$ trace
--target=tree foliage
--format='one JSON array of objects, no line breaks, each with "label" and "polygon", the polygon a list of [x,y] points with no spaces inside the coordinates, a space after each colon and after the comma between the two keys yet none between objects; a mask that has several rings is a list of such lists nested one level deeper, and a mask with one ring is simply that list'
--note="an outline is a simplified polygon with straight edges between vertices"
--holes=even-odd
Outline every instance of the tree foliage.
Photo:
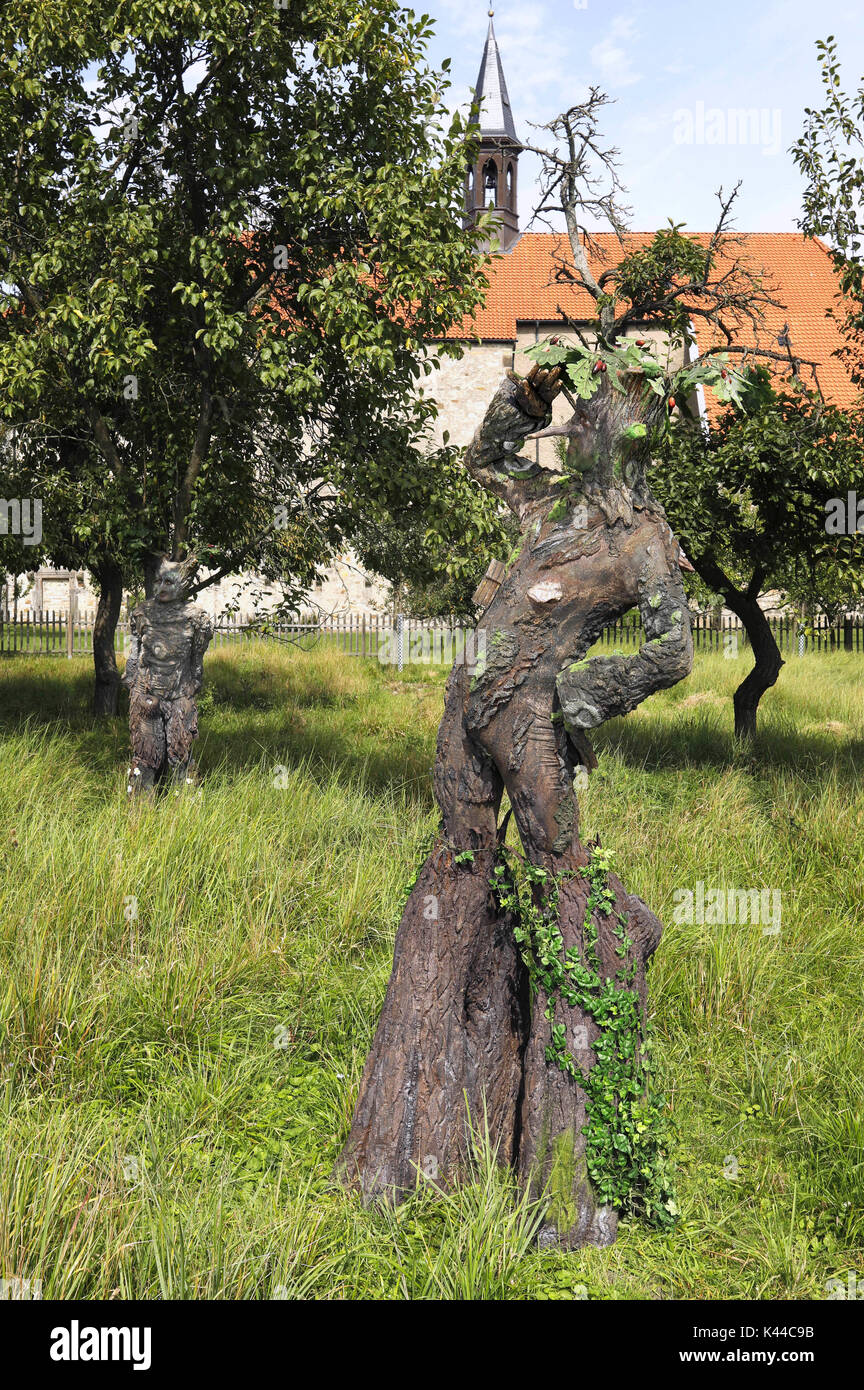
[{"label": "tree foliage", "polygon": [[739,406],[727,409],[711,430],[675,429],[666,436],[652,482],[686,551],[698,568],[701,557],[710,556],[734,587],[757,595],[771,588],[808,596],[817,604],[821,593],[844,593],[846,602],[852,603],[864,584],[864,535],[835,536],[826,531],[826,507],[832,498],[845,495],[861,454],[864,424],[859,412],[849,413],[825,404],[803,388],[775,391],[764,367],[747,370],[748,386]]},{"label": "tree foliage", "polygon": [[6,464],[20,492],[43,496],[46,542],[95,571],[107,558],[129,574],[161,551],[180,556],[192,545],[216,572],[249,563],[307,580],[313,568],[370,516],[382,525],[404,504],[441,511],[444,489],[431,492],[424,440],[435,405],[419,388],[439,352],[459,352],[446,331],[479,301],[485,284],[474,231],[463,232],[456,214],[471,131],[460,116],[445,120],[442,101],[447,79],[423,60],[431,25],[389,0],[318,0],[282,7],[227,0],[12,0],[0,14],[0,151],[8,174],[0,191],[0,414],[15,442]]}]

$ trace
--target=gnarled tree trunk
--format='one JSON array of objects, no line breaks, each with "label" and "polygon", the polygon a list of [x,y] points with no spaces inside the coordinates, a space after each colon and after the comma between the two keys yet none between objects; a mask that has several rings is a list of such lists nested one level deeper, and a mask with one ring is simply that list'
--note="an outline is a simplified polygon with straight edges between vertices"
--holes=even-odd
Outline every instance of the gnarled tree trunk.
[{"label": "gnarled tree trunk", "polygon": [[[655,916],[608,871],[599,900],[596,890],[600,859],[580,842],[576,793],[579,780],[595,762],[586,733],[609,717],[626,713],[653,691],[682,679],[693,662],[690,624],[678,566],[679,547],[644,480],[644,460],[624,430],[648,421],[653,407],[636,373],[628,373],[623,394],[607,385],[575,415],[569,428],[568,471],[560,476],[516,454],[521,441],[547,423],[558,374],[534,368],[525,381],[507,374],[465,459],[473,474],[508,503],[521,522],[522,548],[482,618],[474,648],[486,653],[476,670],[457,665],[450,676],[435,760],[435,793],[442,817],[441,834],[411,893],[398,932],[391,978],[340,1168],[367,1195],[398,1199],[423,1176],[445,1184],[457,1177],[469,1146],[468,1122],[486,1118],[501,1161],[515,1166],[525,1183],[548,1200],[541,1241],[571,1246],[614,1239],[617,1211],[598,1196],[589,1169],[585,1130],[592,1067],[608,1067],[610,1038],[602,1025],[616,989],[634,1003],[635,1033],[622,1043],[638,1069],[646,1000],[645,968],[662,930]],[[499,809],[506,790],[534,885],[538,930],[560,932],[554,967],[566,982],[557,990],[539,959],[549,949],[517,919],[512,899],[495,890]],[[585,656],[604,626],[638,604],[648,639],[637,655]]]},{"label": "gnarled tree trunk", "polygon": [[117,666],[114,646],[116,629],[121,610],[123,587],[123,575],[120,567],[107,561],[95,574],[99,590],[99,597],[93,632],[94,681],[93,713],[102,717],[117,715],[120,678]]},{"label": "gnarled tree trunk", "polygon": [[769,623],[758,603],[745,595],[739,604],[733,608],[745,626],[754,656],[754,666],[736,690],[733,697],[735,737],[742,741],[754,738],[757,731],[757,711],[759,702],[764,693],[775,684],[784,663]]},{"label": "gnarled tree trunk", "polygon": [[758,596],[765,576],[760,570],[756,571],[747,590],[739,591],[711,556],[701,556],[694,560],[694,566],[703,580],[722,596],[727,606],[742,621],[754,656],[754,666],[734,692],[733,701],[735,738],[742,742],[754,738],[757,731],[757,712],[761,696],[776,683],[784,662],[768,621],[758,602]]}]

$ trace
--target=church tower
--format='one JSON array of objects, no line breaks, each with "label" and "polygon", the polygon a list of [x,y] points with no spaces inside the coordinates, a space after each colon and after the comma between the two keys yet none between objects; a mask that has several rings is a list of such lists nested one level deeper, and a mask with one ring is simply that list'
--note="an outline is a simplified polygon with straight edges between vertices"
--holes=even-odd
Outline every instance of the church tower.
[{"label": "church tower", "polygon": [[522,149],[515,128],[490,10],[490,21],[475,90],[474,103],[479,109],[480,144],[473,166],[466,172],[464,227],[471,226],[481,212],[494,210],[499,222],[497,240],[502,251],[510,250],[518,238],[517,170],[519,153]]}]

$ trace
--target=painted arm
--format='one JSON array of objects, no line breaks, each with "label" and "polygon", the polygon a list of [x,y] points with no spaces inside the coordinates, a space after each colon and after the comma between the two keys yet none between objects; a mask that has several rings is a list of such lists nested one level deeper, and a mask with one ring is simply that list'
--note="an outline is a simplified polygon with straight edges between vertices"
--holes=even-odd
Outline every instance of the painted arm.
[{"label": "painted arm", "polygon": [[531,459],[518,453],[518,449],[527,436],[535,433],[551,420],[551,404],[561,388],[559,368],[545,369],[535,364],[524,379],[509,370],[489,406],[482,422],[465,454],[464,462],[469,471],[486,489],[503,499],[518,517],[525,503],[546,492],[550,483],[558,477]]},{"label": "painted arm", "polygon": [[[663,552],[657,561],[648,556],[638,579],[639,608],[647,640],[635,655],[602,655],[583,659],[559,673],[556,684],[565,724],[576,733],[595,728],[608,719],[629,713],[654,691],[672,686],[689,674],[692,667],[693,647],[688,607],[676,559],[658,537],[653,546]],[[677,544],[669,533],[671,545],[677,550]]]}]

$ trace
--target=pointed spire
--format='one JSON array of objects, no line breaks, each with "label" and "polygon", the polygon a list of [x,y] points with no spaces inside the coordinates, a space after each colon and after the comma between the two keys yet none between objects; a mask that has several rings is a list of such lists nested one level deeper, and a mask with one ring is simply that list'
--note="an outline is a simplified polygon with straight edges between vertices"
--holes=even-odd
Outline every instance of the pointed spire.
[{"label": "pointed spire", "polygon": [[519,144],[512,113],[492,19],[493,11],[489,10],[490,21],[482,59],[475,88],[475,100],[480,106],[479,123],[482,136],[506,137]]}]

